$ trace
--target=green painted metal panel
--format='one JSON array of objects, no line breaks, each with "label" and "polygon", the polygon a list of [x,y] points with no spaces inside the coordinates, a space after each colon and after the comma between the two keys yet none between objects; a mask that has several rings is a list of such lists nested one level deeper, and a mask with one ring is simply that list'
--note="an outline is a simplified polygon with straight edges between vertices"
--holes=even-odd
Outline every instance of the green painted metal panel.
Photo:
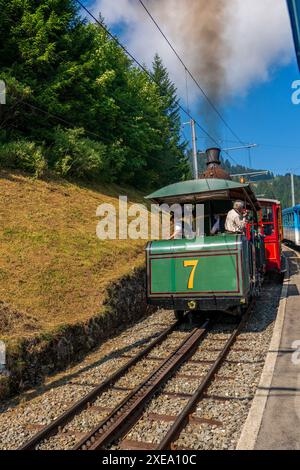
[{"label": "green painted metal panel", "polygon": [[[209,256],[205,255],[189,256],[177,258],[161,258],[151,260],[151,294],[197,294],[215,294],[225,293],[223,294],[233,293],[237,294],[240,292],[238,271],[237,267],[238,259],[238,255],[231,255],[225,254],[223,255],[217,255]],[[185,262],[194,261],[198,262],[195,268],[194,280],[192,288],[188,288],[189,281],[194,266],[184,266]]]},{"label": "green painted metal panel", "polygon": [[204,297],[244,297],[249,292],[249,276],[248,243],[245,237],[233,235],[219,235],[221,236],[208,237],[191,240],[177,240],[152,242],[149,246],[147,252],[148,286],[148,296],[166,298],[174,296],[199,298]]},{"label": "green painted metal panel", "polygon": [[246,296],[250,290],[250,263],[249,258],[248,243],[244,237],[242,244],[242,249],[241,247],[242,253],[242,271],[241,276],[242,288],[242,292],[244,296]]}]

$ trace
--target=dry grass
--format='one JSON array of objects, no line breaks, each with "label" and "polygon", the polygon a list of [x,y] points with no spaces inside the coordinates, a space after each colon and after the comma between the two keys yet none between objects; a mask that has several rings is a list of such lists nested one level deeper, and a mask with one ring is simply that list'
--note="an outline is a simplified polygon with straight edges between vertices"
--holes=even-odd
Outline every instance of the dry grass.
[{"label": "dry grass", "polygon": [[9,305],[4,302],[0,302],[0,335],[9,335],[13,330],[14,334],[21,335],[39,330],[39,325],[37,319],[18,311],[14,309]]},{"label": "dry grass", "polygon": [[[10,305],[12,309],[35,318],[41,330],[48,330],[60,325],[84,320],[100,311],[106,287],[110,283],[142,263],[144,259],[144,241],[100,241],[96,236],[96,227],[98,220],[96,216],[96,207],[103,202],[118,205],[118,194],[128,194],[129,200],[142,202],[142,194],[115,187],[86,187],[62,181],[48,181],[34,180],[20,173],[12,173],[1,171],[0,176],[0,300]],[[10,335],[19,335],[19,328],[14,329],[12,324]]]}]

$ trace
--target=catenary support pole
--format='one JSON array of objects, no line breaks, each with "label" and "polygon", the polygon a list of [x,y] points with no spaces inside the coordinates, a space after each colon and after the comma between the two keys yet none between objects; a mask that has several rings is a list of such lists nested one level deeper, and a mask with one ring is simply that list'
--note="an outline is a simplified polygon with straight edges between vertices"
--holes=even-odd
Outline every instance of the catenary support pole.
[{"label": "catenary support pole", "polygon": [[199,178],[198,171],[197,151],[197,143],[195,126],[195,122],[192,118],[191,122],[192,136],[193,155],[193,173],[194,179],[198,179]]}]

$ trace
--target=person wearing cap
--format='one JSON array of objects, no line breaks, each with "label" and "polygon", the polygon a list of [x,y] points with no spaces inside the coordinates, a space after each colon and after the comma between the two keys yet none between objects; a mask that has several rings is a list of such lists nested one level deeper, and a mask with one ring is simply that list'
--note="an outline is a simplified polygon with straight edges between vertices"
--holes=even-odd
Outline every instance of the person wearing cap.
[{"label": "person wearing cap", "polygon": [[225,228],[226,232],[232,233],[243,234],[245,231],[247,221],[246,216],[244,209],[244,202],[239,200],[234,202],[233,209],[228,213],[225,224]]}]

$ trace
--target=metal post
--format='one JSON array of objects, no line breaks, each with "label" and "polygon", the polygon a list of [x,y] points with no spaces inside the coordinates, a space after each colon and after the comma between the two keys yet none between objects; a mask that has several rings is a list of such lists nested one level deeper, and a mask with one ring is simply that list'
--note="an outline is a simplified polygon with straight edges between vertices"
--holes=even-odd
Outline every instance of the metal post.
[{"label": "metal post", "polygon": [[192,135],[193,153],[193,167],[194,179],[198,179],[198,169],[197,152],[196,133],[195,126],[195,122],[192,118],[191,123]]},{"label": "metal post", "polygon": [[291,185],[292,201],[292,206],[293,208],[296,204],[295,203],[295,194],[294,179],[294,175],[295,174],[291,173]]}]

